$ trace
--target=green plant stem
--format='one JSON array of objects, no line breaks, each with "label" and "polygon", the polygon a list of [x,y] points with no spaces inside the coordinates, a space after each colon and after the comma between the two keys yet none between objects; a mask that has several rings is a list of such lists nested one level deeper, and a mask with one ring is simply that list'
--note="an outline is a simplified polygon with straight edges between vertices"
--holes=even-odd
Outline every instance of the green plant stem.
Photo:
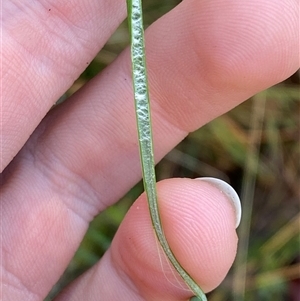
[{"label": "green plant stem", "polygon": [[131,41],[131,54],[134,94],[138,133],[140,153],[142,168],[144,186],[148,201],[152,224],[158,240],[164,252],[176,270],[185,282],[197,297],[200,301],[207,301],[206,297],[202,290],[186,271],[183,268],[177,260],[169,246],[163,230],[160,216],[156,188],[155,165],[153,150],[152,132],[150,112],[148,86],[145,58],[144,33],[143,27],[142,6],[141,0],[127,0],[128,15]]}]

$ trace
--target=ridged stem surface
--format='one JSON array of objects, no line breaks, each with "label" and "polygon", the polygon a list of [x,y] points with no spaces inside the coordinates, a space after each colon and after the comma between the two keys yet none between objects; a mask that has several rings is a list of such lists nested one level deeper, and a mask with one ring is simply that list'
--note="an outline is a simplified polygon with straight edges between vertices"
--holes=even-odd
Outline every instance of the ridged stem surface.
[{"label": "ridged stem surface", "polygon": [[177,260],[170,248],[164,233],[159,212],[158,200],[157,195],[156,188],[155,165],[153,149],[151,120],[150,111],[147,74],[146,70],[144,36],[142,10],[142,5],[141,0],[127,0],[128,14],[131,42],[131,54],[134,94],[138,133],[140,153],[142,168],[144,187],[147,196],[150,213],[153,226],[155,232],[158,240],[164,252],[178,273],[200,301],[206,301],[207,299],[201,288],[197,284],[183,268]]}]

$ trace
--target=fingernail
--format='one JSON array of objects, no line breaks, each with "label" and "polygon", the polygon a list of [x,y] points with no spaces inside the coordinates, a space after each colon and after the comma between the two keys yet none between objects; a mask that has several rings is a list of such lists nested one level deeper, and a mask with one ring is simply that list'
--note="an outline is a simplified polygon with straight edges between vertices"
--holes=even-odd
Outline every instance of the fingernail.
[{"label": "fingernail", "polygon": [[[236,225],[235,223],[236,228],[239,226],[241,218],[241,214],[242,212],[240,199],[238,195],[234,189],[226,182],[222,180],[216,178],[208,177],[202,177],[196,179],[199,180],[207,182],[213,185],[217,188],[230,200],[233,205],[235,213],[236,219]],[[193,301],[195,300],[190,299]],[[195,301],[197,300],[196,298]]]}]

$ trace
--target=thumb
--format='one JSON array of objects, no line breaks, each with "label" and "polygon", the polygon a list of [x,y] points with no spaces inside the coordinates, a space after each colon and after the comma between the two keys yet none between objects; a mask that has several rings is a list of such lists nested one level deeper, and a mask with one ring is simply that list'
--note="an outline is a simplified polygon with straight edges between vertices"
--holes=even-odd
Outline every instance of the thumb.
[{"label": "thumb", "polygon": [[[237,195],[229,185],[217,179],[203,178],[203,180],[179,179],[171,179],[162,181],[157,184],[159,205],[163,227],[170,246],[176,258],[196,282],[207,292],[219,285],[226,275],[234,260],[237,246],[236,225],[239,221],[240,207]],[[130,209],[122,223],[116,235],[110,248],[98,264],[80,277],[63,292],[56,300],[62,301],[71,300],[99,300],[99,293],[101,293],[101,300],[150,301],[185,301],[192,297],[192,293],[172,268],[158,243],[152,226],[145,194],[142,194]]]},{"label": "thumb", "polygon": [[[202,180],[180,179],[171,179],[160,182],[157,187],[160,212],[164,231],[170,246],[176,258],[184,268],[201,287],[205,291],[210,291],[220,284],[226,275],[233,262],[236,253],[237,243],[237,238],[235,229],[240,217],[240,207],[239,200],[235,192],[224,181],[208,178]],[[157,242],[151,223],[145,194],[143,193],[131,208],[123,222],[114,240],[111,250],[113,259],[120,268],[132,281],[141,295],[147,300],[185,300],[191,296],[191,292],[187,288],[170,265]]]}]

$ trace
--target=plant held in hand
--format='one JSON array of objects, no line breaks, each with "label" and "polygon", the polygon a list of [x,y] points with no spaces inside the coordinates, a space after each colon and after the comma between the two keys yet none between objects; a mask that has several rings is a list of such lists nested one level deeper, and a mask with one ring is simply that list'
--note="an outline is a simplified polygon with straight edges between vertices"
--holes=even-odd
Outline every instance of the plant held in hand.
[{"label": "plant held in hand", "polygon": [[156,189],[155,166],[153,150],[152,132],[151,123],[148,86],[145,58],[142,4],[141,0],[127,0],[127,4],[130,34],[131,40],[131,54],[134,94],[137,123],[143,178],[145,191],[147,195],[148,202],[152,223],[154,229],[159,242],[169,260],[182,278],[196,296],[193,299],[194,301],[199,300],[203,301],[207,300],[205,295],[202,290],[198,285],[184,269],[177,260],[169,246],[163,230],[160,216]]}]

